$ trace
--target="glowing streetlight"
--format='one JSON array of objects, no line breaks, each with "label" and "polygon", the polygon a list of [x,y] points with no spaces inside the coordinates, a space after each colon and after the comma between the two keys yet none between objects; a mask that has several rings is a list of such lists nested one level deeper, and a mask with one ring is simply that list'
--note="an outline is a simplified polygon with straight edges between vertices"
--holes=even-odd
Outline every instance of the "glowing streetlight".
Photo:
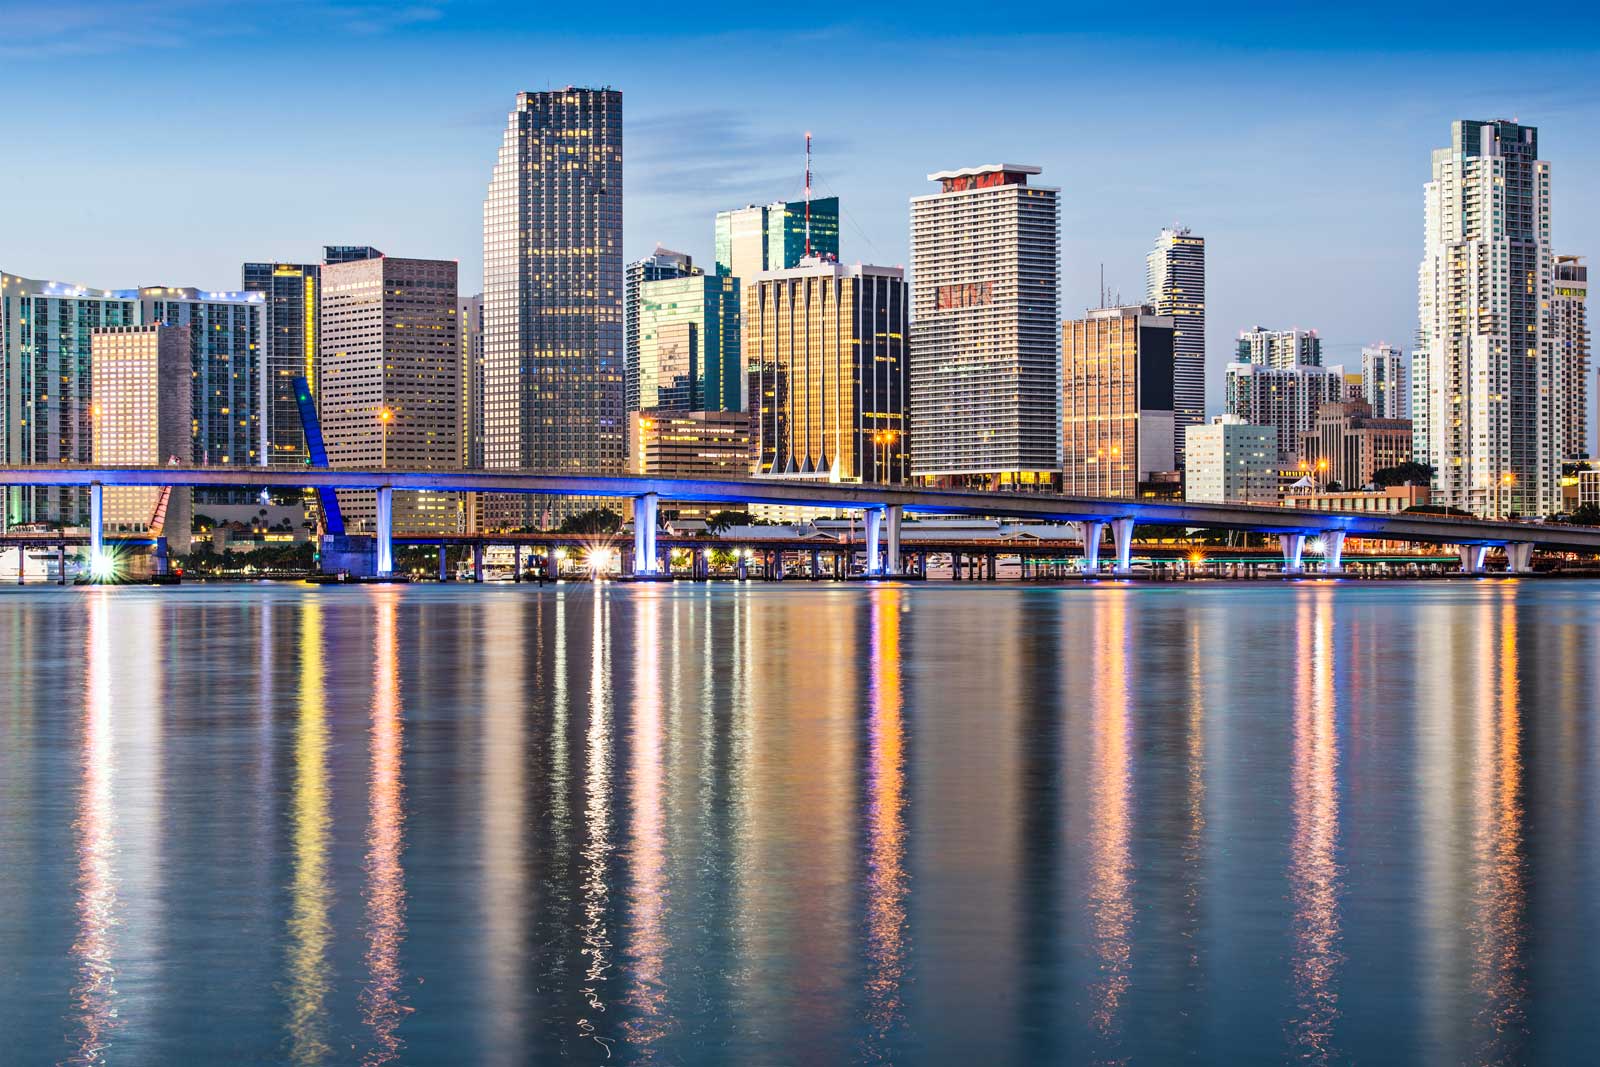
[{"label": "glowing streetlight", "polygon": [[387,468],[387,440],[389,427],[396,415],[388,406],[380,407],[377,417],[382,429],[382,436],[381,467]]}]

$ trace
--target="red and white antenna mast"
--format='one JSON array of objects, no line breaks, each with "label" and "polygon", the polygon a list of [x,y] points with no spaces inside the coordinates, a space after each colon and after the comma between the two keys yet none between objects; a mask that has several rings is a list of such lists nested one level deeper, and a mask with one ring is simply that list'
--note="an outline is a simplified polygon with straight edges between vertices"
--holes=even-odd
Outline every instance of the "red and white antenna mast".
[{"label": "red and white antenna mast", "polygon": [[811,134],[808,130],[805,135],[805,149],[806,153],[805,172],[805,256],[809,258],[812,254],[811,247],[811,180],[812,176],[811,161]]}]

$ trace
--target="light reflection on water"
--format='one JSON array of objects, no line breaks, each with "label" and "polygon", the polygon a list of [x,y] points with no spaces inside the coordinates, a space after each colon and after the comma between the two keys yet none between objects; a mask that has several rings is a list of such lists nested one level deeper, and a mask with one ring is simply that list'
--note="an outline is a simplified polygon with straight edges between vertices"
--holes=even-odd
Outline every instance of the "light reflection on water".
[{"label": "light reflection on water", "polygon": [[1586,1003],[1599,993],[1600,875],[1586,850],[1600,835],[1595,681],[1600,587],[1577,583],[1093,588],[894,586],[57,590],[0,594],[0,960],[0,1035],[29,1062],[522,1062],[562,1055],[579,1063],[953,1062],[1166,1062],[1186,1052],[1200,1061],[1565,1063],[1584,1060],[1600,1029]]}]

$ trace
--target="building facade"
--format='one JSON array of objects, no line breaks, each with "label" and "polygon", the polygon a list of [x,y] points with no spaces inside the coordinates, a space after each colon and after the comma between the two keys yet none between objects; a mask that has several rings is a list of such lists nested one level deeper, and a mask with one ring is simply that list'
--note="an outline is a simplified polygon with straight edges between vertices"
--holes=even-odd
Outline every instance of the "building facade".
[{"label": "building facade", "polygon": [[715,261],[717,274],[737,278],[740,286],[748,285],[758,273],[795,268],[808,255],[837,259],[839,255],[839,202],[837,197],[813,198],[809,206],[809,241],[806,201],[778,202],[765,205],[752,205],[717,213],[715,221]]},{"label": "building facade", "polygon": [[704,272],[695,266],[690,255],[667,249],[658,244],[650,257],[630,263],[626,266],[624,295],[625,402],[626,410],[630,412],[640,409],[639,388],[639,305],[641,288],[646,282],[695,276]]},{"label": "building facade", "polygon": [[699,274],[644,282],[640,285],[635,398],[638,408],[684,411],[742,411],[744,387],[740,348],[740,296],[735,277]]},{"label": "building facade", "polygon": [[743,349],[751,377],[751,446],[757,475],[898,484],[909,478],[908,397],[910,370],[906,349],[908,294],[901,269],[858,265],[849,267],[817,258],[790,270],[761,273],[744,289]]},{"label": "building facade", "polygon": [[483,295],[459,298],[457,317],[461,351],[462,385],[462,437],[461,441],[462,465],[469,469],[482,469],[483,463],[484,374],[483,367]]},{"label": "building facade", "polygon": [[1188,428],[1186,447],[1189,463],[1185,471],[1185,500],[1214,503],[1276,504],[1278,500],[1278,452],[1277,431],[1271,426],[1252,425],[1235,415],[1221,415],[1202,425]]},{"label": "building facade", "polygon": [[318,292],[320,264],[261,262],[249,262],[242,265],[242,290],[263,294],[265,303],[261,362],[264,371],[266,392],[262,406],[267,465],[302,465],[310,461],[294,386],[295,378],[304,376],[314,395],[317,387]]},{"label": "building facade", "polygon": [[1048,490],[1058,484],[1061,465],[1061,394],[1059,332],[1059,189],[1028,185],[1038,166],[996,164],[930,174],[941,191],[911,200],[911,251],[914,282],[911,369],[913,472],[924,484],[1017,490]]},{"label": "building facade", "polygon": [[1162,229],[1153,250],[1147,256],[1147,284],[1145,301],[1157,315],[1170,316],[1174,321],[1174,405],[1176,464],[1180,470],[1185,466],[1185,439],[1187,427],[1205,423],[1206,290],[1205,239],[1186,228]]},{"label": "building facade", "polygon": [[[622,470],[626,447],[622,233],[623,216],[622,95],[612,89],[571,88],[518,94],[509,117],[484,204],[484,343],[485,377],[484,463],[487,468],[525,468],[589,474]],[[502,528],[528,527],[543,508],[560,517],[596,506],[593,500],[550,498],[537,505],[529,498],[506,496],[485,501],[487,523]]]},{"label": "building facade", "polygon": [[1300,436],[1312,427],[1316,411],[1323,404],[1344,400],[1345,376],[1342,367],[1301,366],[1275,367],[1254,363],[1229,363],[1225,370],[1225,411],[1249,424],[1273,427],[1276,432],[1280,465],[1291,467],[1298,463]]},{"label": "building facade", "polygon": [[1072,495],[1134,498],[1155,473],[1175,471],[1175,321],[1172,316],[1158,315],[1147,304],[1089,310],[1084,319],[1063,323],[1063,459],[1062,492]]},{"label": "building facade", "polygon": [[[629,472],[641,475],[725,480],[749,478],[751,463],[750,419],[741,411],[677,411],[647,410],[630,412]],[[674,501],[663,504],[663,509],[681,518],[706,516],[731,507],[726,503],[702,503]]]},{"label": "building facade", "polygon": [[1269,330],[1259,325],[1239,333],[1236,351],[1236,362],[1247,363],[1274,368],[1297,366],[1320,366],[1322,362],[1321,339],[1314,330]]},{"label": "building facade", "polygon": [[1588,420],[1589,335],[1586,312],[1587,286],[1587,267],[1579,256],[1556,256],[1553,263],[1553,290],[1549,305],[1549,328],[1555,387],[1554,415],[1557,453],[1562,461],[1590,456]]},{"label": "building facade", "polygon": [[[324,266],[322,274],[321,353],[323,386],[316,399],[331,466],[361,468],[460,469],[462,352],[458,321],[457,264],[453,261],[385,257]],[[393,515],[396,532],[451,534],[459,530],[457,493],[418,492],[395,494]],[[369,528],[375,512],[374,493],[341,492],[341,506],[354,530]]]},{"label": "building facade", "polygon": [[[92,459],[95,464],[120,466],[155,465],[188,461],[192,444],[191,326],[157,325],[100,327],[92,332]],[[192,489],[186,488],[107,486],[102,490],[104,530],[117,534],[145,534],[159,529],[174,552],[188,553],[192,523]]]},{"label": "building facade", "polygon": [[1409,419],[1378,418],[1365,400],[1347,401],[1322,405],[1317,409],[1311,429],[1300,437],[1300,456],[1316,481],[1324,489],[1335,482],[1345,491],[1358,490],[1372,483],[1376,471],[1409,461],[1413,453],[1413,430]]},{"label": "building facade", "polygon": [[1409,389],[1404,358],[1400,348],[1384,343],[1362,347],[1362,394],[1376,418],[1406,419],[1409,403]]},{"label": "building facade", "polygon": [[1552,392],[1560,386],[1551,368],[1547,306],[1551,297],[1550,164],[1539,159],[1537,129],[1512,122],[1458,120],[1451,125],[1451,146],[1433,151],[1431,180],[1424,185],[1425,247],[1419,271],[1419,331],[1413,361],[1417,459],[1434,467],[1434,502],[1486,516],[1544,515],[1560,507],[1560,469]]}]

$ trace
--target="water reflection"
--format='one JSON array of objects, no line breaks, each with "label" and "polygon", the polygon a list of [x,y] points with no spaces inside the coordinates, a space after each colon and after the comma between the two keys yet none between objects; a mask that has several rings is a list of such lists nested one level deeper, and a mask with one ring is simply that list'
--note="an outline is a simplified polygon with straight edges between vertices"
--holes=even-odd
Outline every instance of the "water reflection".
[{"label": "water reflection", "polygon": [[403,1045],[396,1030],[409,1009],[403,1000],[400,948],[405,936],[406,891],[402,863],[405,815],[403,808],[400,664],[396,647],[396,590],[389,586],[377,591],[370,743],[371,765],[366,871],[367,983],[361,994],[364,1021],[371,1030],[373,1044],[363,1061],[372,1065],[396,1061]]},{"label": "water reflection", "polygon": [[1130,743],[1127,610],[1128,589],[1108,588],[1097,608],[1094,656],[1092,720],[1093,735],[1089,793],[1092,819],[1088,843],[1087,905],[1090,917],[1092,947],[1099,975],[1091,985],[1091,1022],[1104,1058],[1118,1062],[1123,1058],[1116,1052],[1121,1040],[1120,1011],[1132,978],[1133,871],[1131,849],[1131,748]]},{"label": "water reflection", "polygon": [[611,781],[613,732],[610,684],[609,597],[596,596],[590,607],[592,617],[590,695],[586,749],[584,831],[580,936],[585,963],[580,990],[589,1011],[577,1019],[577,1032],[603,1046],[609,1055],[614,1039],[605,1033],[603,1017],[608,1008],[605,996],[611,965],[609,860],[613,847]]},{"label": "water reflection", "polygon": [[874,587],[871,605],[871,706],[869,710],[865,823],[867,839],[865,931],[867,1058],[887,1062],[892,1057],[892,1040],[906,1022],[903,994],[908,951],[906,933],[909,884],[906,861],[904,725],[902,719],[901,646],[900,630],[902,590],[896,586]]},{"label": "water reflection", "polygon": [[631,897],[627,1004],[632,1013],[625,1029],[630,1045],[629,1058],[638,1062],[654,1062],[653,1045],[665,1035],[667,1019],[663,972],[668,943],[664,919],[667,907],[666,846],[663,804],[664,774],[662,748],[661,598],[664,594],[658,587],[648,586],[636,598],[632,643],[634,658],[632,682],[634,695],[630,736],[631,820],[629,835],[632,884]]},{"label": "water reflection", "polygon": [[288,942],[287,980],[289,1057],[294,1064],[321,1064],[331,1057],[326,1002],[331,989],[331,969],[328,957],[332,936],[330,917],[331,896],[327,868],[329,840],[329,792],[326,762],[328,739],[325,704],[322,608],[315,599],[302,604],[298,645],[301,665],[291,813],[293,862],[290,912],[287,924]]},{"label": "water reflection", "polygon": [[524,666],[530,658],[527,635],[527,608],[519,599],[493,605],[495,639],[480,642],[482,681],[484,688],[481,790],[477,802],[481,808],[484,871],[479,889],[482,934],[480,941],[488,1022],[492,1029],[485,1043],[508,1062],[515,1060],[526,1032],[523,1001],[527,930],[527,903],[533,877],[527,845],[528,826],[526,718],[531,693],[540,692],[545,678],[535,676],[531,687]]}]

